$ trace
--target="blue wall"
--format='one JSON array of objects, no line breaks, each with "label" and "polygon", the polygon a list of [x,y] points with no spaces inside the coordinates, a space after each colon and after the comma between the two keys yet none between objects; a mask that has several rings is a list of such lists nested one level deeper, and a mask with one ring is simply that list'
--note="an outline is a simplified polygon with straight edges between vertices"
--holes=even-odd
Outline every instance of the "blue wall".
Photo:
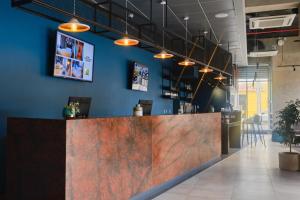
[{"label": "blue wall", "polygon": [[[62,118],[62,108],[67,102],[69,96],[88,96],[92,97],[91,116],[118,116],[131,115],[133,106],[137,103],[139,99],[154,99],[153,115],[163,114],[164,109],[172,113],[172,100],[161,99],[161,63],[153,58],[151,53],[135,47],[125,48],[114,46],[112,41],[102,37],[89,33],[76,34],[75,37],[82,39],[95,45],[94,82],[92,83],[61,79],[52,77],[48,75],[49,67],[53,66],[53,48],[57,23],[24,12],[24,11],[10,7],[10,0],[0,0],[0,17],[1,21],[0,36],[0,67],[1,71],[0,76],[0,138],[2,139],[6,133],[6,118],[10,116],[25,117],[52,118]],[[128,80],[128,62],[132,60],[137,61],[149,67],[150,78],[148,92],[140,92],[129,90],[127,86]],[[3,155],[4,144],[0,145],[0,192],[3,184]]]}]

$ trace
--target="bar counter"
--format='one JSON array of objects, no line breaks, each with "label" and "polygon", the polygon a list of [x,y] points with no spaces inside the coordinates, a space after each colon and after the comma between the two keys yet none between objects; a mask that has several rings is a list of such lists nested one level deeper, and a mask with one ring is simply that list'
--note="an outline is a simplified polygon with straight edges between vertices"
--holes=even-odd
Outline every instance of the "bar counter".
[{"label": "bar counter", "polygon": [[154,187],[157,187],[206,163],[221,156],[221,113],[200,114],[132,117],[123,117],[65,120],[8,118],[7,171],[7,199],[12,200],[18,199],[69,200],[77,199],[98,200],[127,200]]}]

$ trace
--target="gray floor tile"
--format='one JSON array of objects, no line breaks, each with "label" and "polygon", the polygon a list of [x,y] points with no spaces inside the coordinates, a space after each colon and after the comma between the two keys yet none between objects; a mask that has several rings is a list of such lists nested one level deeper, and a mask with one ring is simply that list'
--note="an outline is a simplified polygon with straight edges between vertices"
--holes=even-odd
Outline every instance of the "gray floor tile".
[{"label": "gray floor tile", "polygon": [[198,174],[173,188],[156,198],[155,200],[211,200],[296,200],[300,200],[300,172],[292,172],[282,171],[278,169],[278,152],[285,150],[282,145],[270,142],[270,137],[265,139],[268,141],[266,149],[263,145],[259,144],[255,147],[248,146],[222,161]]}]

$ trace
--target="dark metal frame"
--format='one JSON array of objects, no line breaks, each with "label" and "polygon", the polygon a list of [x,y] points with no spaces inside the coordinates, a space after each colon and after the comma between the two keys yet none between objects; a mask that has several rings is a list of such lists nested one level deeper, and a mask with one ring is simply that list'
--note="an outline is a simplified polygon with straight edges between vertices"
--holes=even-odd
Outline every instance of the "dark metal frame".
[{"label": "dark metal frame", "polygon": [[[125,22],[125,17],[113,11],[115,7],[124,11],[126,11],[125,7],[111,0],[107,0],[94,4],[87,0],[77,0],[90,8],[93,15],[93,19],[89,19],[78,15],[75,16],[70,12],[42,0],[11,0],[13,7],[19,8],[36,15],[61,23],[63,22],[63,20],[52,15],[57,14],[61,14],[67,17],[75,17],[79,20],[92,26],[91,32],[107,37],[111,39],[116,39],[119,35],[123,35],[123,31],[119,31],[120,27],[114,27],[113,22],[117,23],[120,25]],[[139,47],[154,53],[158,50],[162,50],[160,43],[157,39],[160,35],[161,31],[158,31],[157,25],[152,22],[153,0],[150,0],[150,18],[148,19],[139,13],[127,8],[128,12],[134,14],[135,18],[139,18],[141,20],[147,22],[140,24],[132,19],[128,24],[128,26],[132,31],[130,37],[138,39],[141,43]],[[185,38],[173,32],[167,28],[167,12],[166,13],[166,28],[160,27],[161,30],[165,31],[166,35],[166,49],[171,53],[180,58],[184,58],[185,56],[180,45],[179,46],[174,43],[176,41],[181,41],[184,43]],[[194,55],[201,55],[205,51],[206,47],[203,47],[188,40],[187,42],[189,47],[194,46],[196,47]],[[108,16],[108,24],[104,24],[98,21],[97,14],[106,15]],[[228,76],[232,76],[231,70],[223,71],[222,67],[211,66],[215,71],[219,71]],[[206,60],[203,58],[190,57],[193,61],[200,65],[208,65],[202,60]],[[44,13],[38,9],[35,7],[39,6],[55,13],[54,14]],[[34,9],[32,5],[35,5]],[[225,51],[229,54],[231,53]]]}]

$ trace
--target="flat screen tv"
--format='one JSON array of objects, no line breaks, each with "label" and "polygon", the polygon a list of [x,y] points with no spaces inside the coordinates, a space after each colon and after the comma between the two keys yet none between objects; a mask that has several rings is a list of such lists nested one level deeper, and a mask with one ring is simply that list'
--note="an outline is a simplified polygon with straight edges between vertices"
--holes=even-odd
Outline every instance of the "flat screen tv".
[{"label": "flat screen tv", "polygon": [[132,90],[135,90],[147,92],[148,88],[149,72],[148,67],[145,66],[136,62],[134,62],[133,70],[132,83]]},{"label": "flat screen tv", "polygon": [[94,53],[94,45],[83,41],[58,31],[56,40],[55,59],[53,74],[56,77],[66,78],[85,81],[93,82],[93,75]]}]

